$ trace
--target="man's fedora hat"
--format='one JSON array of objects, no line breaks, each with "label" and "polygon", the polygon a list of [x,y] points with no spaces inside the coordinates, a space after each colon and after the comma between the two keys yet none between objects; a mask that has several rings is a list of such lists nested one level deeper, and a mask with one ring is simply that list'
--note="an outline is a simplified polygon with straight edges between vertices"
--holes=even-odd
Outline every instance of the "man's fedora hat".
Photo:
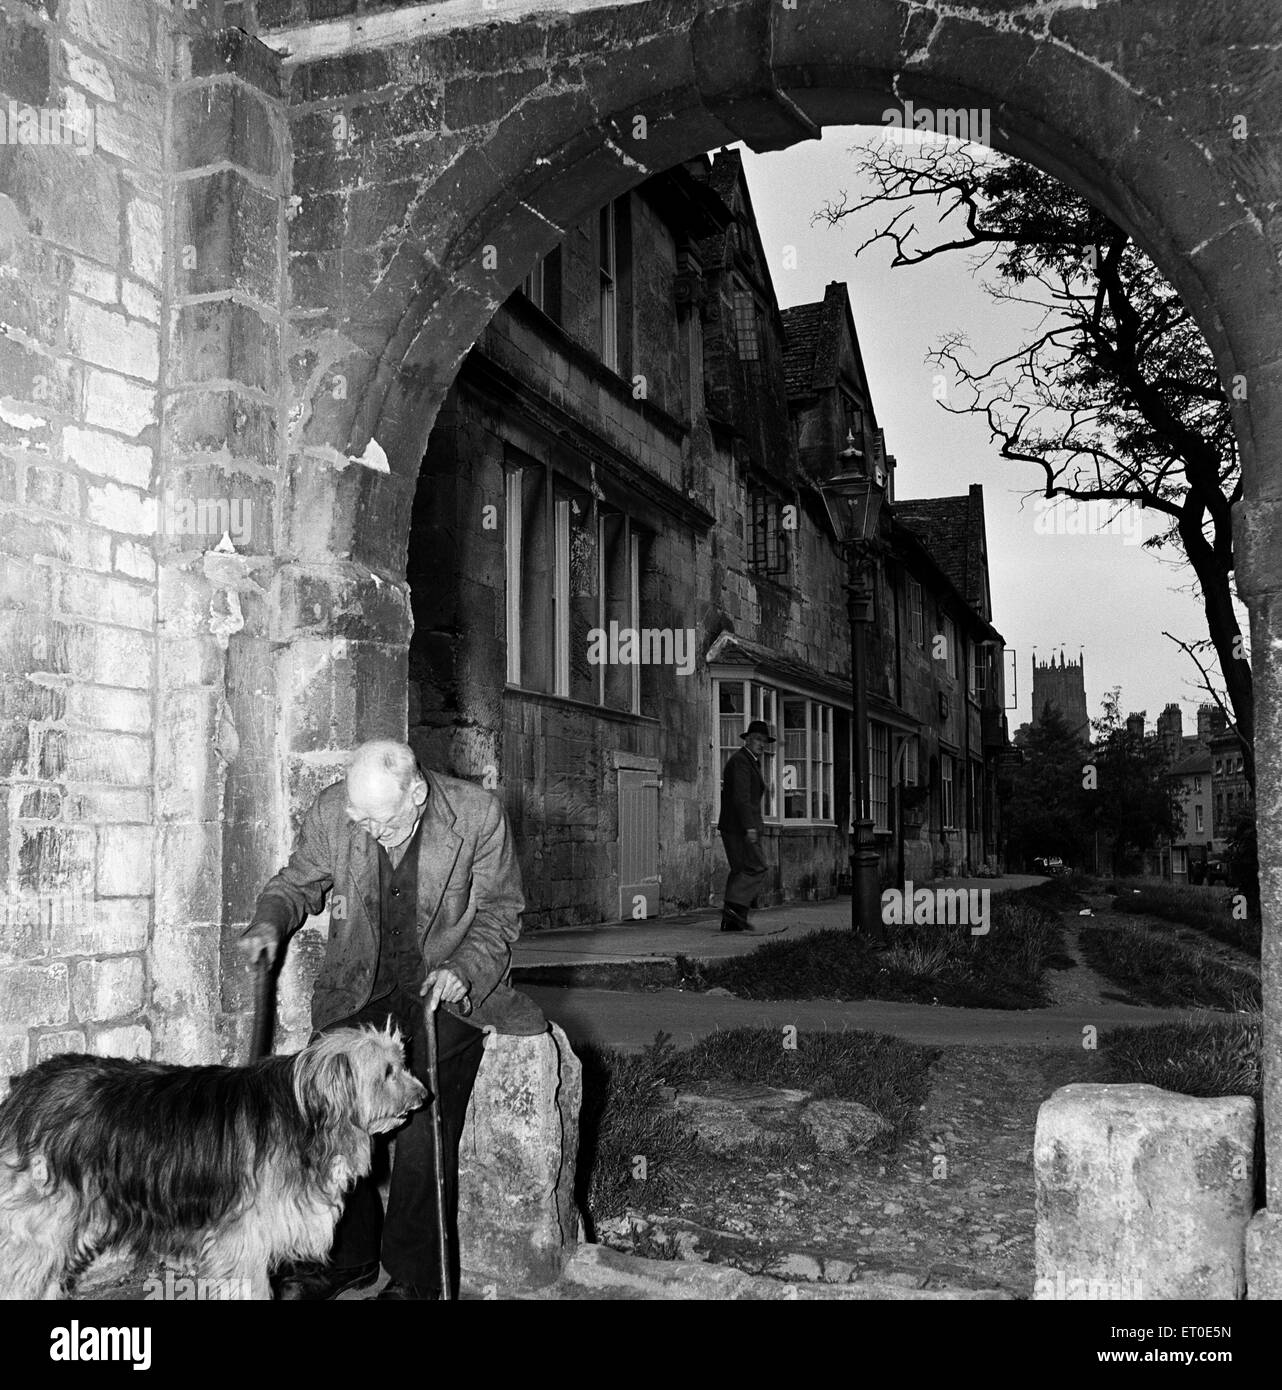
[{"label": "man's fedora hat", "polygon": [[760,720],[755,720],[750,722],[747,728],[741,735],[741,739],[745,739],[751,735],[758,734],[765,738],[767,742],[772,743],[777,741],[770,731],[769,725],[765,722]]}]

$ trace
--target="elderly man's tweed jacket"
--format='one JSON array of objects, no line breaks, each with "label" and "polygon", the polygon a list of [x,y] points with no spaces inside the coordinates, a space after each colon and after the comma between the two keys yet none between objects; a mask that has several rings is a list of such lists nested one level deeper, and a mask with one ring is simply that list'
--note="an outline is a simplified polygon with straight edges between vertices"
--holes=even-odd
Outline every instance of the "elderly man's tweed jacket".
[{"label": "elderly man's tweed jacket", "polygon": [[[472,784],[429,771],[424,774],[429,787],[419,839],[417,906],[419,941],[427,971],[441,966],[454,972],[470,991],[464,1003],[448,1006],[471,1023],[511,1035],[544,1032],[547,1022],[534,1002],[510,987],[510,946],[519,936],[524,901],[507,819],[495,795]],[[311,1023],[318,1030],[359,1010],[369,1001],[378,961],[380,902],[378,842],[347,819],[345,783],[340,782],[323,790],[305,816],[290,862],[263,887],[252,922],[274,924],[283,942],[329,898],[330,924],[325,958],[314,987]]]}]

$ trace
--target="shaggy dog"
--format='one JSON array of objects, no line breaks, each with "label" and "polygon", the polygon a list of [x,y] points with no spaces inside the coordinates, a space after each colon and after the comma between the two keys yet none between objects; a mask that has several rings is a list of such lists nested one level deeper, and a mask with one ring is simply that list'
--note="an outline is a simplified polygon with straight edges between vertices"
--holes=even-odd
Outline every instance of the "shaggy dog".
[{"label": "shaggy dog", "polygon": [[117,1249],[186,1265],[231,1297],[270,1298],[269,1272],[283,1260],[325,1260],[348,1187],[371,1169],[371,1135],[395,1129],[428,1093],[406,1068],[399,1033],[368,1026],[326,1033],[295,1056],[268,1057],[246,1067],[174,1065],[72,1054],[56,1056],[19,1076],[0,1106],[0,1299],[56,1298],[71,1291],[75,1280],[99,1254]]}]

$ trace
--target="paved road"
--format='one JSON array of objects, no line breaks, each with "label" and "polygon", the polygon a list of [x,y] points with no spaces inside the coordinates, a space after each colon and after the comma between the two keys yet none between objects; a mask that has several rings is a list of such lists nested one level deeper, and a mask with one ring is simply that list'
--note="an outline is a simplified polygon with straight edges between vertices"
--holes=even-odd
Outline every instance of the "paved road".
[{"label": "paved road", "polygon": [[589,1042],[625,1050],[638,1050],[663,1029],[678,1046],[688,1046],[713,1030],[745,1026],[782,1028],[790,1024],[802,1031],[860,1029],[885,1033],[924,1044],[944,1045],[1041,1046],[1082,1047],[1085,1027],[1108,1028],[1226,1016],[1192,1010],[1142,1008],[1117,1004],[1020,1011],[960,1008],[880,1001],[756,1001],[676,990],[638,992],[522,985],[523,990],[563,1027],[572,1042]]}]

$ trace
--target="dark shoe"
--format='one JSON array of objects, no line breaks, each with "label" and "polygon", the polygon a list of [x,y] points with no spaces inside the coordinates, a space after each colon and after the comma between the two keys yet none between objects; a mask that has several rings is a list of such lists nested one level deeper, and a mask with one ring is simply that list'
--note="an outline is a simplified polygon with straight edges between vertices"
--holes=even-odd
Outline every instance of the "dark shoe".
[{"label": "dark shoe", "polygon": [[377,1296],[376,1301],[386,1300],[391,1301],[439,1301],[441,1297],[440,1292],[392,1279]]},{"label": "dark shoe", "polygon": [[280,1274],[277,1286],[277,1299],[281,1301],[317,1301],[332,1300],[344,1291],[368,1287],[378,1280],[380,1264],[376,1261],[368,1264],[354,1267],[336,1268],[327,1265],[307,1264],[294,1266]]},{"label": "dark shoe", "polygon": [[753,931],[747,920],[747,912],[733,907],[724,906],[720,930],[725,931]]}]

